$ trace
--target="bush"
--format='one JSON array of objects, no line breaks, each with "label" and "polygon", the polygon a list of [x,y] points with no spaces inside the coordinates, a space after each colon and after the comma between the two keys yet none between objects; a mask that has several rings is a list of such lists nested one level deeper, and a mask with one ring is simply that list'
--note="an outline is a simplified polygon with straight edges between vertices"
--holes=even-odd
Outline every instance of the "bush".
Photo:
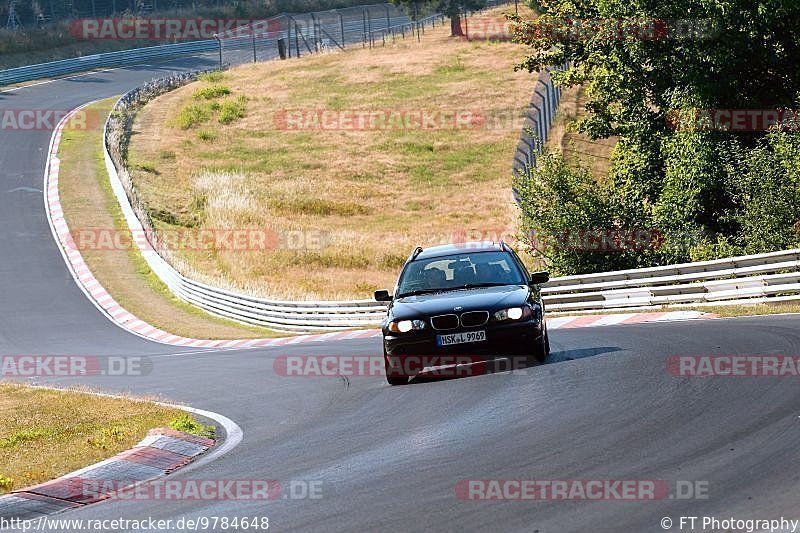
[{"label": "bush", "polygon": [[545,153],[540,158],[537,166],[515,181],[522,200],[523,232],[535,255],[539,256],[553,273],[559,275],[583,273],[638,266],[636,252],[602,251],[588,251],[572,244],[571,239],[586,235],[588,231],[601,230],[624,229],[627,225],[611,211],[615,203],[611,188],[595,182],[589,170],[576,163],[568,163],[560,153]]},{"label": "bush", "polygon": [[198,75],[197,79],[200,81],[210,82],[215,83],[224,80],[224,73],[220,71],[211,71],[213,72],[208,72]]},{"label": "bush", "polygon": [[226,125],[244,117],[246,113],[246,108],[247,98],[243,95],[231,100],[227,100],[222,103],[219,112],[218,120],[220,124]]},{"label": "bush", "polygon": [[209,120],[210,116],[210,112],[208,108],[204,106],[194,105],[188,105],[179,112],[177,119],[178,126],[184,130],[192,128]]},{"label": "bush", "polygon": [[746,154],[742,170],[731,183],[738,208],[732,217],[741,229],[735,240],[742,252],[750,254],[761,253],[800,246],[800,140],[795,133],[774,132]]},{"label": "bush", "polygon": [[211,85],[211,86],[202,88],[195,91],[193,98],[198,99],[202,99],[209,100],[229,95],[231,91],[229,87],[220,85]]}]

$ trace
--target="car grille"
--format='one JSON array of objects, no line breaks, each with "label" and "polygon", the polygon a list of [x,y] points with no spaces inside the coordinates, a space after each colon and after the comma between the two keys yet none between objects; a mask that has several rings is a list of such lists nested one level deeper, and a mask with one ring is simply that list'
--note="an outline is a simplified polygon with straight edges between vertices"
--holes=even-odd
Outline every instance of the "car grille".
[{"label": "car grille", "polygon": [[458,328],[459,326],[468,327],[476,327],[484,325],[489,321],[489,311],[468,311],[458,316],[454,314],[440,315],[432,317],[431,322],[432,327],[437,330],[450,330]]},{"label": "car grille", "polygon": [[435,316],[431,318],[431,324],[434,329],[439,330],[445,330],[456,329],[459,324],[459,319],[457,315],[453,314],[448,314],[446,315],[441,315]]},{"label": "car grille", "polygon": [[489,318],[489,313],[486,311],[469,311],[471,312],[466,312],[461,315],[460,319],[462,326],[467,327],[474,327],[481,326],[487,323]]}]

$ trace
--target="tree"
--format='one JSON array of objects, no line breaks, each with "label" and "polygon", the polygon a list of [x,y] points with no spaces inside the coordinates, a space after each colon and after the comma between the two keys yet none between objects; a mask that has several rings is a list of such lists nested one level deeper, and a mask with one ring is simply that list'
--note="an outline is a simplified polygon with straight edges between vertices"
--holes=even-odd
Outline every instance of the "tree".
[{"label": "tree", "polygon": [[451,36],[464,36],[461,26],[460,14],[468,10],[478,10],[486,6],[486,0],[427,0],[418,2],[413,0],[391,0],[392,3],[402,8],[416,20],[420,13],[429,13],[431,12],[440,13],[446,16],[450,19],[451,27]]},{"label": "tree", "polygon": [[[577,122],[576,129],[594,139],[618,136],[608,176],[593,176],[596,189],[605,191],[609,208],[599,225],[636,224],[662,231],[666,238],[657,252],[641,256],[644,262],[663,263],[714,257],[738,252],[759,253],[796,245],[800,220],[800,193],[798,189],[796,140],[787,133],[760,131],[724,131],[697,120],[699,110],[777,110],[794,108],[800,94],[800,10],[800,1],[790,0],[541,0],[545,13],[534,21],[517,18],[516,39],[531,49],[518,67],[533,72],[549,66],[563,66],[551,75],[560,86],[585,85],[588,96],[584,117]],[[582,170],[566,161],[560,175],[579,175]],[[531,169],[531,176],[553,175],[552,168]],[[547,213],[526,212],[528,226]],[[615,266],[628,267],[632,258],[619,256]],[[543,205],[543,210],[570,208]]]}]

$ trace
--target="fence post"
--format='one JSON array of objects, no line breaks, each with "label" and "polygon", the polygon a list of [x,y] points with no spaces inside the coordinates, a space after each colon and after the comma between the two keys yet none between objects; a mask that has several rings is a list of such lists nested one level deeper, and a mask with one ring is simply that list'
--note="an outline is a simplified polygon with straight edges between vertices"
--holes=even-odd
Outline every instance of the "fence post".
[{"label": "fence post", "polygon": [[220,71],[223,67],[223,47],[222,42],[218,34],[214,34],[214,39],[217,40],[219,49],[219,65]]},{"label": "fence post", "polygon": [[299,37],[298,26],[296,21],[294,21],[295,44],[296,48],[296,58],[300,58]]},{"label": "fence post", "polygon": [[253,52],[253,63],[257,62],[256,49],[256,41],[255,32],[253,27],[251,23],[252,46]]},{"label": "fence post", "polygon": [[321,37],[319,34],[319,30],[317,20],[314,12],[311,12],[312,24],[313,29],[314,49],[315,51],[319,52],[320,46]]},{"label": "fence post", "polygon": [[[286,46],[286,42],[283,38],[279,38],[277,42],[279,55],[280,59],[285,60],[287,56],[286,52],[287,48]],[[291,48],[289,46],[289,52],[291,52]],[[290,54],[289,57],[291,57]]]},{"label": "fence post", "polygon": [[391,22],[389,6],[387,4],[385,8],[386,10],[386,14],[387,28],[390,28],[391,26]]},{"label": "fence post", "polygon": [[362,47],[366,47],[366,43],[368,35],[367,34],[367,26],[366,11],[362,9],[362,20],[363,30],[362,34],[363,36]]},{"label": "fence post", "polygon": [[339,11],[340,25],[341,37],[341,41],[342,47],[345,47],[346,43],[345,42],[345,35],[343,17],[341,13]]}]

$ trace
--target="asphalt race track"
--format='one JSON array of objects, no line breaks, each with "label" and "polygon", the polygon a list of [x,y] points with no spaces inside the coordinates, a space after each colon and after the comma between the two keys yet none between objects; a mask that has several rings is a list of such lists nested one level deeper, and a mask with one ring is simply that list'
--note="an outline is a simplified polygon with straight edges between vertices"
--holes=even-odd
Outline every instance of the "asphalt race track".
[{"label": "asphalt race track", "polygon": [[[545,364],[517,372],[447,380],[421,380],[405,387],[389,387],[382,377],[283,378],[273,371],[274,358],[289,354],[367,355],[380,353],[380,339],[305,344],[260,350],[225,351],[178,348],[149,342],[122,330],[105,318],[75,285],[54,242],[45,215],[41,189],[50,131],[2,131],[0,141],[0,258],[0,354],[65,354],[148,357],[154,367],[147,376],[38,380],[57,385],[84,383],[105,391],[151,394],[222,414],[234,420],[245,432],[242,443],[221,459],[176,473],[176,479],[276,479],[286,486],[292,479],[321,482],[322,498],[264,501],[109,501],[58,515],[62,518],[178,518],[269,516],[271,529],[281,531],[420,531],[657,532],[665,516],[677,523],[680,516],[756,519],[792,518],[797,511],[797,465],[800,461],[800,391],[796,377],[678,378],[667,373],[667,359],[674,355],[800,355],[800,317],[792,315],[555,330],[551,335],[552,353]],[[708,484],[707,499],[668,498],[646,501],[465,501],[456,496],[456,483],[470,479],[609,480],[665,480],[672,488],[679,480]],[[88,101],[117,94],[170,70],[213,64],[213,59],[199,59],[95,73],[0,94],[0,109],[70,109]]]}]

